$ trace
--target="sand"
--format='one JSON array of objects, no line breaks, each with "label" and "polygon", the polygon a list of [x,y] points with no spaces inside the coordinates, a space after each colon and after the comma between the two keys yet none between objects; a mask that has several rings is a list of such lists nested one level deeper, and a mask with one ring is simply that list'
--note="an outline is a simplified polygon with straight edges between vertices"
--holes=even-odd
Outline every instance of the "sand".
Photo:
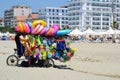
[{"label": "sand", "polygon": [[65,65],[68,67],[62,68],[64,69],[49,67],[51,68],[35,67],[20,67],[16,66],[16,67],[11,66],[7,66],[6,62],[6,58],[14,52],[13,50],[15,47],[15,42],[13,41],[0,41],[0,80],[120,80],[120,44],[104,43],[71,43],[71,47],[76,47],[77,49],[77,50],[73,58],[69,61],[65,63],[62,63],[58,61],[55,61],[55,64],[58,65]]}]

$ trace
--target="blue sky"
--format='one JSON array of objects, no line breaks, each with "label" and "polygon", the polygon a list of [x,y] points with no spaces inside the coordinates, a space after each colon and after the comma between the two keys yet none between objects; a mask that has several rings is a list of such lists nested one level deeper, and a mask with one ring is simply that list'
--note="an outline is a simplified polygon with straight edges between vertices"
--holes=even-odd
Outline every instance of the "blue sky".
[{"label": "blue sky", "polygon": [[12,6],[17,5],[23,5],[30,6],[31,7],[33,12],[39,11],[37,10],[41,7],[59,7],[65,5],[66,5],[68,0],[0,0],[0,17],[4,17],[4,11],[11,8]]}]

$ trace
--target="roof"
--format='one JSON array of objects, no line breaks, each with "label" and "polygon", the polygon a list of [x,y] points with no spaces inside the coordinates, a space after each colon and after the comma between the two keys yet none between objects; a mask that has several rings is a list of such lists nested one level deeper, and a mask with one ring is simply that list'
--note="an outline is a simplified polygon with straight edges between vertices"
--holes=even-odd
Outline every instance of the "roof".
[{"label": "roof", "polygon": [[13,18],[17,21],[26,21],[27,17],[23,16],[16,16]]},{"label": "roof", "polygon": [[29,17],[31,17],[33,19],[37,19],[38,18],[38,14],[36,13],[32,13],[34,14],[30,14]]}]

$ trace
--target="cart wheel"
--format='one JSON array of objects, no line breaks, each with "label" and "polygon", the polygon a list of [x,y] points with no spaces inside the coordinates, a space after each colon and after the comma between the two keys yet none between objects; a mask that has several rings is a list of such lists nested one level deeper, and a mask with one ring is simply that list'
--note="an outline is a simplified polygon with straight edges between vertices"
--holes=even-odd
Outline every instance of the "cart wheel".
[{"label": "cart wheel", "polygon": [[6,61],[7,65],[12,66],[17,66],[18,65],[18,61],[19,61],[18,57],[14,55],[10,55],[10,57],[9,55]]},{"label": "cart wheel", "polygon": [[55,65],[53,59],[49,59],[49,64],[47,64],[51,67],[55,67],[53,66]]},{"label": "cart wheel", "polygon": [[54,61],[52,59],[48,59],[44,62],[43,66],[46,67],[53,67],[54,65]]}]

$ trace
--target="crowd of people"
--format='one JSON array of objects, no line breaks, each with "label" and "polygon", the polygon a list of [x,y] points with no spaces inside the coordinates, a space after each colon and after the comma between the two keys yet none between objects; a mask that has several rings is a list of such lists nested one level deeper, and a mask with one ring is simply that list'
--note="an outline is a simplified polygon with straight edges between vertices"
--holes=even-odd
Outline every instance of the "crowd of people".
[{"label": "crowd of people", "polygon": [[70,38],[71,42],[85,42],[98,43],[120,43],[120,35],[87,35],[89,36],[84,35],[82,36],[71,36]]}]

